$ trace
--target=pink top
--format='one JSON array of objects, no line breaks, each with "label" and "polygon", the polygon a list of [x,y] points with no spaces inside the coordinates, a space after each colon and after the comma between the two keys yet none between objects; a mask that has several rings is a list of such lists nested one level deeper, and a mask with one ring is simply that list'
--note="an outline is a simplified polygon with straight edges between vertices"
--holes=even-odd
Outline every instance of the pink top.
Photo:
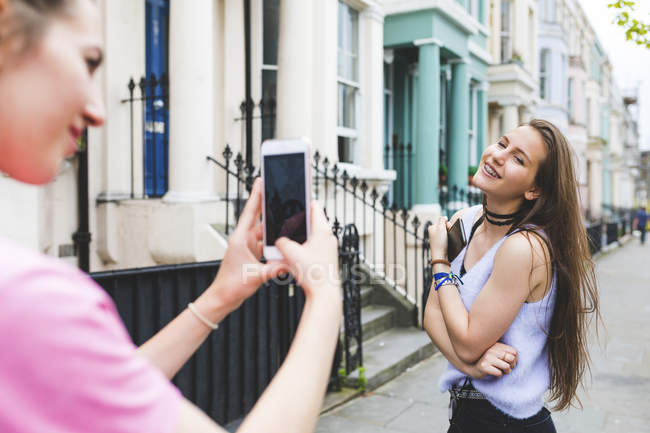
[{"label": "pink top", "polygon": [[177,426],[181,394],[153,365],[139,356],[109,296],[85,274],[57,260],[32,252],[0,238],[0,432],[67,433],[174,432]]}]

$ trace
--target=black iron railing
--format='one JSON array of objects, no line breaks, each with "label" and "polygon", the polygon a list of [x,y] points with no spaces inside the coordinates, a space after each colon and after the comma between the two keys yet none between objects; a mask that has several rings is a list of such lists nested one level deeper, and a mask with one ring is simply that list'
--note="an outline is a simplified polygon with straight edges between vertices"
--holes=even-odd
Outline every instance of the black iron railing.
[{"label": "black iron railing", "polygon": [[250,108],[251,114],[251,120],[260,120],[261,138],[263,140],[274,137],[275,135],[276,101],[274,97],[270,96],[259,100],[258,104],[251,100],[247,104],[246,101],[242,101],[239,108],[240,110],[240,117],[233,119],[236,121],[241,123],[241,129],[242,137],[246,137],[246,128],[247,122],[246,113]]},{"label": "black iron railing", "polygon": [[[330,383],[330,387],[341,388],[338,379],[338,369],[342,361],[348,373],[363,364],[361,343],[362,339],[360,308],[360,290],[358,278],[359,252],[359,233],[353,221],[344,225],[335,219],[332,228],[339,241],[339,257],[344,293],[344,331],[343,338],[345,350],[345,356],[339,352],[343,348],[338,348],[333,373]],[[222,161],[207,155],[207,159],[223,170],[225,185],[225,214],[224,219],[225,223],[224,232],[227,236],[235,225],[255,178],[260,175],[259,169],[250,164],[246,164],[241,153],[234,154],[228,145],[222,153]],[[316,196],[320,189],[316,186]]]},{"label": "black iron railing", "polygon": [[[290,275],[283,280],[275,279],[265,284],[239,308],[225,318],[217,331],[213,333],[172,380],[185,396],[222,425],[243,417],[253,406],[279,368],[287,354],[297,328],[305,303],[305,293]],[[216,275],[221,261],[208,262],[94,273],[90,276],[108,292],[113,299],[129,333],[136,345],[141,345],[175,317],[209,285]],[[360,289],[355,276],[355,268],[359,263],[357,231],[353,224],[335,232],[341,237],[339,254],[344,297],[345,359],[340,341],[337,347],[329,384],[330,390],[341,390],[340,370],[342,361],[348,373],[362,365],[362,336],[360,316]]]},{"label": "black iron railing", "polygon": [[[183,394],[218,422],[224,424],[242,417],[249,411],[270,381],[285,357],[295,333],[304,304],[304,292],[290,279],[284,284],[271,281],[262,287],[224,320],[173,379]],[[214,278],[220,266],[220,261],[166,266],[95,273],[90,276],[111,295],[134,342],[138,345],[142,344],[168,323],[204,290]]]},{"label": "black iron railing", "polygon": [[587,226],[587,230],[590,248],[592,255],[600,251],[606,246],[619,242],[620,238],[624,236],[632,234],[632,224],[634,216],[634,210],[629,208],[612,206],[612,205],[603,204],[600,218],[596,219]]},{"label": "black iron railing", "polygon": [[[420,220],[418,216],[411,213],[407,207],[399,205],[397,201],[389,199],[390,193],[381,189],[378,185],[371,186],[366,180],[351,176],[345,170],[341,171],[337,164],[331,164],[327,157],[322,159],[320,153],[316,151],[313,162],[313,183],[315,196],[323,202],[327,213],[336,225],[353,222],[359,230],[361,259],[376,275],[385,279],[395,291],[400,294],[415,306],[414,324],[419,323],[417,313],[422,311],[426,300],[424,296],[430,282],[427,278],[431,272],[429,264],[430,255],[427,232],[429,222]],[[481,203],[482,196],[472,189],[468,190],[452,187],[448,193],[445,188],[441,196],[441,212],[450,216],[454,210],[449,206],[463,204],[459,207]],[[401,193],[403,198],[408,198],[406,194]]]},{"label": "black iron railing", "polygon": [[[375,275],[386,280],[394,290],[416,307],[413,319],[414,324],[419,323],[417,311],[423,311],[423,295],[428,287],[427,277],[430,272],[429,261],[430,255],[426,230],[422,228],[423,222],[405,207],[400,207],[397,202],[389,200],[389,192],[378,185],[372,185],[367,181],[350,175],[336,164],[332,164],[327,157],[323,158],[318,151],[314,153],[312,167],[312,183],[314,197],[321,201],[336,233],[341,233],[343,227],[351,223],[356,227],[360,262]],[[229,232],[243,201],[243,194],[259,171],[251,165],[246,165],[240,153],[236,154],[227,146],[219,159],[206,157],[225,171],[225,234]],[[455,211],[449,206],[461,204],[470,205],[480,203],[482,196],[473,190],[466,190],[453,187],[448,192],[445,188],[441,195],[442,213],[449,215]],[[354,358],[354,354],[346,352],[346,360]],[[356,330],[345,330],[350,335],[356,335]]]},{"label": "black iron railing", "polygon": [[393,145],[386,144],[384,151],[384,168],[395,170],[396,174],[395,182],[389,187],[389,194],[398,207],[403,208],[411,208],[413,205],[413,180],[414,172],[412,168],[414,155],[413,148],[411,143],[406,144],[402,143],[394,142]]},{"label": "black iron railing", "polygon": [[592,256],[598,252],[602,249],[603,239],[602,233],[603,231],[603,224],[599,222],[597,223],[592,223],[586,227],[589,246]]},{"label": "black iron railing", "polygon": [[[131,198],[137,197],[161,197],[167,192],[169,181],[168,171],[169,149],[169,81],[167,75],[157,76],[152,74],[148,77],[141,77],[137,82],[132,77],[127,84],[129,97],[120,101],[124,104],[128,104],[130,128],[131,165],[130,169],[131,175]],[[135,155],[136,139],[142,148],[142,191],[135,192],[136,163]],[[135,125],[138,119],[140,124]]]}]

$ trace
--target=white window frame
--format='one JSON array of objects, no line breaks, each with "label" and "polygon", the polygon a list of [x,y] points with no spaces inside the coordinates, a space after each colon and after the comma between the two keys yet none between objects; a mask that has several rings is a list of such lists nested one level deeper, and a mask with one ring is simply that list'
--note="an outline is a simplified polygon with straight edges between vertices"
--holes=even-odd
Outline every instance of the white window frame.
[{"label": "white window frame", "polygon": [[574,112],[574,99],[573,95],[575,84],[575,77],[569,77],[567,84],[567,108],[569,120],[571,123],[575,123]]},{"label": "white window frame", "polygon": [[547,47],[540,50],[539,81],[539,88],[540,90],[539,95],[542,100],[549,100],[549,82],[550,74],[549,67],[550,51]]},{"label": "white window frame", "polygon": [[[394,114],[394,62],[390,62],[384,61],[384,72],[387,68],[390,72],[390,83],[387,83],[386,73],[384,73],[384,82],[383,86],[384,90],[384,97],[383,104],[384,102],[383,112],[388,117],[384,119],[386,132],[386,136],[385,138],[387,142],[383,144],[385,152],[386,145],[392,146],[392,136],[394,132],[394,124],[393,120]],[[388,169],[393,169],[393,159],[388,157]]]},{"label": "white window frame", "polygon": [[475,18],[478,22],[482,22],[480,14],[480,0],[467,0],[468,2],[468,11],[469,15]]},{"label": "white window frame", "polygon": [[[338,23],[337,30],[337,126],[336,130],[338,143],[338,137],[350,138],[350,147],[349,152],[351,161],[354,163],[358,161],[358,141],[360,137],[360,130],[361,112],[360,108],[361,102],[360,91],[361,87],[359,78],[361,54],[360,56],[361,45],[360,41],[362,32],[361,21],[361,11],[345,1],[339,0],[337,4],[337,9],[341,4],[357,11],[357,51],[356,55],[357,63],[357,81],[353,81],[345,78],[338,75],[338,41],[339,33],[342,28],[341,23]],[[339,85],[347,86],[355,89],[354,104],[354,128],[347,127],[339,125],[339,107],[340,103],[339,99]],[[347,54],[355,55],[355,53],[349,53]],[[338,12],[337,14],[337,22],[338,20]],[[338,144],[337,145],[337,153],[338,151]]]},{"label": "white window frame", "polygon": [[[562,94],[561,101],[564,107],[568,105],[568,79],[561,80],[562,86]],[[568,57],[566,54],[562,53],[560,57],[561,59],[561,65],[562,77],[568,77]]]},{"label": "white window frame", "polygon": [[444,163],[448,165],[449,156],[448,154],[449,150],[447,136],[448,136],[447,125],[448,112],[447,101],[449,96],[448,93],[448,84],[451,79],[451,66],[447,64],[443,66],[441,64],[440,83],[440,117],[439,148],[444,149],[445,160]]},{"label": "white window frame", "polygon": [[542,10],[543,12],[542,17],[543,21],[550,23],[556,22],[556,0],[542,0],[543,6]]},{"label": "white window frame", "polygon": [[[502,0],[501,5],[501,10],[499,11],[501,18],[501,27],[499,31],[500,38],[501,58],[501,64],[506,63],[511,59],[513,54],[512,33],[512,21],[513,23],[512,15],[513,17],[512,9],[514,5],[511,0]],[[508,30],[504,32],[504,28],[503,17],[504,19],[503,9],[505,5],[507,5],[508,11]],[[504,51],[504,38],[507,38],[506,48]]]},{"label": "white window frame", "polygon": [[[265,71],[274,71],[276,74],[276,105],[277,103],[277,82],[278,64],[264,64],[264,4],[265,0],[258,0],[257,5],[259,11],[258,16],[259,22],[258,26],[260,30],[258,38],[258,47],[257,54],[259,67],[260,69],[258,78],[259,86],[259,99],[263,98],[263,76]],[[259,128],[259,134],[258,139],[261,139],[263,132],[262,119],[260,119]],[[273,129],[274,133],[274,137],[277,130],[277,123],[275,123]],[[276,113],[276,118],[274,122],[277,120],[277,110]],[[279,43],[279,34],[278,36],[278,45]],[[257,134],[255,130],[253,134]]]}]

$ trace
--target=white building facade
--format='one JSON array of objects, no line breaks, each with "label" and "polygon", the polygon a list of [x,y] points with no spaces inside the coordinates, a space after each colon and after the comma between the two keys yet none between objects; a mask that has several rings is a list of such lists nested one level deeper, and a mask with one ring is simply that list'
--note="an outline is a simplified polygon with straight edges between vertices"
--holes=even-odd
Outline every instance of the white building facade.
[{"label": "white building facade", "polygon": [[[260,144],[264,138],[305,136],[311,141],[313,150],[334,162],[345,161],[349,172],[384,190],[395,174],[383,169],[383,13],[381,1],[352,0],[344,2],[336,0],[250,0],[250,10],[245,12],[242,0],[193,0],[191,4],[177,0],[99,0],[105,43],[105,63],[97,76],[106,107],[107,125],[88,132],[90,271],[218,259],[223,255],[228,239],[214,228],[224,224],[225,200],[235,198],[233,182],[226,197],[226,173],[205,157],[212,156],[219,161],[226,146],[245,154],[246,133],[241,108],[246,99],[246,45],[245,16],[250,20],[250,98],[255,105],[252,129],[252,163],[258,168]],[[72,158],[52,184],[40,188],[21,185],[7,178],[0,178],[0,191],[15,202],[13,207],[0,218],[3,234],[35,249],[76,263],[72,236],[78,229],[76,160]],[[152,98],[150,106],[139,104],[139,79],[152,73],[167,78],[168,86]],[[129,104],[129,79],[135,79],[134,104]],[[273,113],[260,120],[262,110]],[[235,217],[230,205],[230,223]]]},{"label": "white building facade", "polygon": [[539,78],[537,73],[538,69],[538,8],[537,1],[529,0],[490,0],[489,21],[490,33],[488,44],[491,56],[494,62],[488,69],[490,87],[488,93],[489,111],[488,117],[489,143],[495,142],[500,136],[532,118],[538,103]]},{"label": "white building facade", "polygon": [[539,48],[539,102],[536,108],[535,116],[545,119],[553,123],[564,133],[568,133],[568,106],[569,82],[568,78],[569,50],[569,34],[570,12],[568,6],[569,0],[539,0],[538,6],[539,26],[538,40]]}]

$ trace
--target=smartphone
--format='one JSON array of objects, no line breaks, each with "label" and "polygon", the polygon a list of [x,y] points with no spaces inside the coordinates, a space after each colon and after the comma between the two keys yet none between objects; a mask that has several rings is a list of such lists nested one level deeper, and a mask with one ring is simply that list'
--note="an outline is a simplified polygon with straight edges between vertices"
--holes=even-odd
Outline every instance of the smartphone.
[{"label": "smartphone", "polygon": [[467,241],[463,223],[462,222],[462,218],[458,218],[449,230],[448,233],[448,259],[450,262],[454,260],[466,245]]},{"label": "smartphone", "polygon": [[261,150],[261,161],[263,185],[263,254],[266,259],[283,259],[281,253],[274,245],[277,239],[281,237],[286,237],[299,243],[304,243],[308,238],[310,231],[310,200],[311,194],[310,157],[310,143],[305,139],[294,139],[284,140],[274,139],[264,141]]}]

